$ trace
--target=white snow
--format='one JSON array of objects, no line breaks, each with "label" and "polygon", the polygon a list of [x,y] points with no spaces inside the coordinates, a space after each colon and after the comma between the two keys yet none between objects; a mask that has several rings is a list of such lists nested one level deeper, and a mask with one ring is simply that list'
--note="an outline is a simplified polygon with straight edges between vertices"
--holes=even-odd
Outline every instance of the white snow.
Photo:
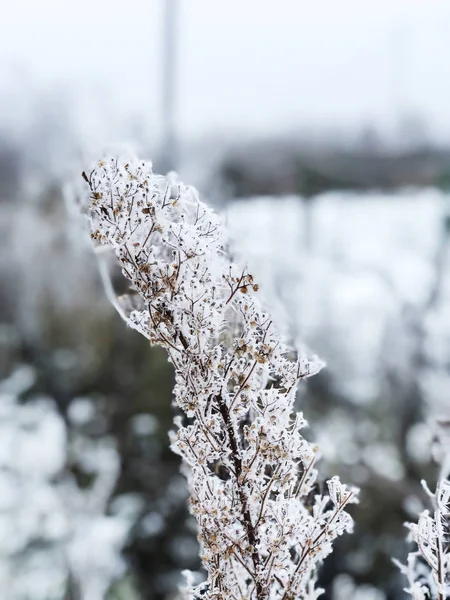
[{"label": "white snow", "polygon": [[[113,580],[121,575],[126,569],[120,552],[134,519],[117,505],[114,515],[107,517],[104,513],[118,474],[119,458],[113,442],[106,437],[95,442],[73,432],[69,435],[64,422],[51,398],[35,396],[22,403],[14,392],[23,392],[34,380],[33,369],[24,365],[17,368],[9,378],[0,383],[0,501],[0,597],[12,600],[56,600],[64,597],[69,573],[78,583],[82,600],[101,600]],[[66,469],[66,463],[70,460],[81,465],[95,476],[94,484],[86,489],[79,488]],[[84,422],[89,404],[88,399],[78,399],[71,410],[72,416],[78,424]]]}]

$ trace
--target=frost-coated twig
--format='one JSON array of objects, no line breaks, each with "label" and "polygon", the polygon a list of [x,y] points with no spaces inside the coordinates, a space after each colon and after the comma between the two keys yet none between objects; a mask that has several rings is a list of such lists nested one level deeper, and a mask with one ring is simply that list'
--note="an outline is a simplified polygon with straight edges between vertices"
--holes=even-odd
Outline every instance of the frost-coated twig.
[{"label": "frost-coated twig", "polygon": [[422,484],[433,507],[433,511],[424,510],[419,516],[418,523],[407,523],[412,540],[417,546],[417,550],[408,554],[407,565],[401,565],[398,561],[394,561],[408,580],[409,587],[405,590],[416,600],[425,600],[429,598],[439,600],[445,600],[450,598],[450,491],[449,468],[450,449],[448,436],[450,428],[450,422],[441,420],[437,425],[441,470],[435,493],[431,492],[423,480]]},{"label": "frost-coated twig", "polygon": [[[89,185],[88,213],[93,241],[114,248],[121,267],[140,303],[126,316],[129,325],[166,350],[176,374],[175,400],[186,416],[176,418],[176,431],[172,435],[172,448],[184,458],[191,495],[190,509],[198,522],[203,564],[209,576],[200,597],[221,600],[316,599],[321,592],[315,586],[317,564],[330,552],[334,538],[353,527],[345,505],[357,501],[356,490],[344,487],[335,476],[328,483],[328,494],[315,493],[317,448],[301,437],[300,429],[306,424],[301,414],[293,412],[297,383],[319,371],[322,363],[296,354],[282,342],[269,315],[262,310],[258,298],[258,287],[250,273],[226,261],[222,226],[216,214],[199,199],[195,190],[177,182],[174,178],[155,175],[149,162],[113,158],[99,162],[89,174],[82,174]],[[197,598],[201,588],[189,588],[188,598]]]}]

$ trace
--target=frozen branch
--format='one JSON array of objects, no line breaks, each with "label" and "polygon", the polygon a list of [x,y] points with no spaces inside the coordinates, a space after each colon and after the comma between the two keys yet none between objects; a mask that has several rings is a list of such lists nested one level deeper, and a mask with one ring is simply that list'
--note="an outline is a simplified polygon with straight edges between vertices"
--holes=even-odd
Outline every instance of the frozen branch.
[{"label": "frozen branch", "polygon": [[417,550],[409,554],[406,567],[395,561],[400,570],[407,578],[409,586],[406,590],[416,600],[424,600],[428,598],[442,600],[450,598],[450,495],[449,464],[450,451],[449,442],[449,421],[441,421],[437,423],[439,460],[441,467],[439,480],[434,495],[428,488],[425,482],[421,482],[433,507],[432,512],[425,510],[419,515],[418,523],[407,523],[412,541],[416,544]]},{"label": "frozen branch", "polygon": [[[176,431],[172,435],[172,447],[185,461],[191,495],[190,509],[198,522],[203,564],[209,576],[200,597],[218,600],[287,600],[316,598],[321,592],[315,586],[317,566],[331,550],[333,539],[352,528],[352,520],[345,508],[357,499],[355,490],[346,488],[336,477],[328,481],[328,492],[321,496],[316,489],[317,448],[305,440],[299,431],[306,424],[301,414],[293,412],[298,382],[320,371],[321,361],[300,356],[282,342],[269,315],[262,310],[258,297],[258,287],[251,274],[226,260],[223,228],[216,214],[198,198],[197,192],[172,178],[155,175],[149,162],[113,158],[99,162],[89,174],[82,174],[89,185],[88,213],[92,238],[96,244],[114,248],[124,274],[141,303],[126,314],[127,322],[151,342],[165,348],[176,373],[175,400],[186,416],[176,418]],[[186,597],[197,598],[201,588],[193,588]]]}]

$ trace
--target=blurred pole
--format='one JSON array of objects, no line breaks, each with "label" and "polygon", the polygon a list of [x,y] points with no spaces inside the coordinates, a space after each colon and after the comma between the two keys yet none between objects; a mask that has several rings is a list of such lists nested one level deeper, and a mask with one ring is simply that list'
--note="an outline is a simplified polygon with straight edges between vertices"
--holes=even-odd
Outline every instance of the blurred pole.
[{"label": "blurred pole", "polygon": [[409,41],[410,36],[409,25],[405,19],[401,19],[396,22],[392,31],[391,51],[390,62],[390,81],[394,120],[395,134],[399,140],[396,144],[404,145],[402,137],[404,125],[408,115],[408,108],[409,92],[408,88],[409,70]]},{"label": "blurred pole", "polygon": [[178,18],[179,6],[179,0],[163,0],[164,5],[163,14],[162,83],[162,128],[161,171],[164,173],[176,168],[178,161],[178,146],[175,128],[175,120],[177,57]]}]

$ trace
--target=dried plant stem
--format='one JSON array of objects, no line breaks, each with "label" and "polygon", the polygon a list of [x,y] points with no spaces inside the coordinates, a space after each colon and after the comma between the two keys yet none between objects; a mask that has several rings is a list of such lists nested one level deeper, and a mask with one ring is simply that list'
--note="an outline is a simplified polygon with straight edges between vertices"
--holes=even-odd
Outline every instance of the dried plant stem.
[{"label": "dried plant stem", "polygon": [[[328,494],[315,494],[317,448],[306,441],[300,432],[306,421],[293,409],[298,382],[317,373],[323,364],[316,358],[307,358],[283,344],[270,317],[261,307],[252,275],[226,260],[224,231],[216,214],[199,199],[194,189],[153,173],[150,162],[114,158],[100,161],[85,177],[90,189],[87,207],[93,242],[114,249],[123,274],[134,291],[133,299],[112,300],[128,324],[152,342],[164,348],[176,372],[175,401],[187,418],[176,417],[176,431],[172,433],[172,449],[182,456],[191,494],[190,508],[198,523],[203,565],[208,574],[207,584],[188,590],[188,599],[195,600],[201,590],[202,600],[278,600],[296,598],[315,600],[320,593],[315,587],[317,565],[330,553],[334,539],[352,528],[352,519],[344,509],[357,495],[334,477],[328,481]],[[314,497],[314,510],[304,504],[304,497]]]}]

